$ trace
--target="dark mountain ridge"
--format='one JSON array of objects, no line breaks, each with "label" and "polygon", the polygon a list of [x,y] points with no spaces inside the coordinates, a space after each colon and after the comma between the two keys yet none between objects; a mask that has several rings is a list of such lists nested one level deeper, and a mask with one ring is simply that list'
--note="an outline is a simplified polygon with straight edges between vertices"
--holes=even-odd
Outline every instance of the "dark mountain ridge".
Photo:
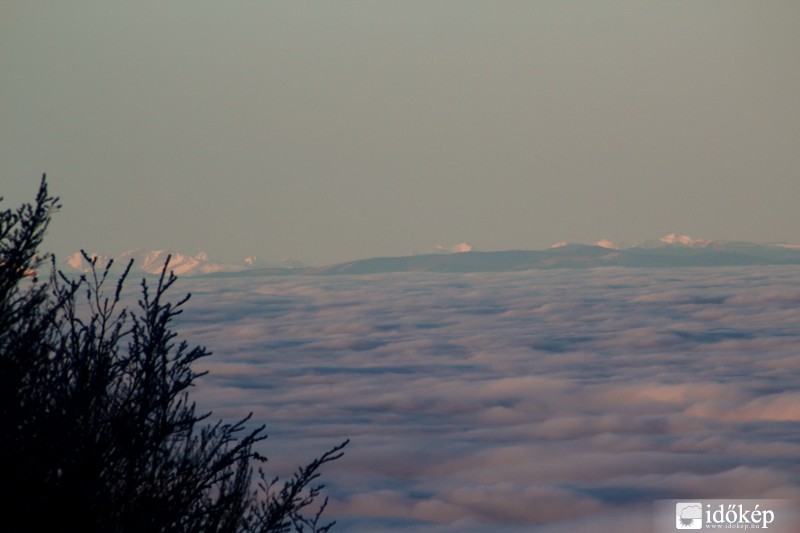
[{"label": "dark mountain ridge", "polygon": [[640,268],[709,267],[764,265],[800,265],[800,249],[775,245],[758,245],[746,243],[715,243],[702,247],[690,247],[679,245],[667,245],[653,248],[635,247],[624,249],[612,249],[595,245],[571,244],[538,251],[516,250],[417,255],[396,257],[382,257],[351,261],[326,266],[296,269],[267,269],[244,272],[239,275],[269,275],[292,274],[317,275],[360,275],[384,273],[417,272],[461,273],[480,272],[507,272],[540,269],[617,267]]}]

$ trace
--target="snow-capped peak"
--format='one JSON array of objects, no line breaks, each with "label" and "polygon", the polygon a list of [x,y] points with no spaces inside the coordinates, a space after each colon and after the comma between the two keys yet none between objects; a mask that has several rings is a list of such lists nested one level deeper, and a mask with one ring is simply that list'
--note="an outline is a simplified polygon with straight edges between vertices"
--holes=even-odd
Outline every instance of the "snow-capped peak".
[{"label": "snow-capped peak", "polygon": [[701,248],[708,247],[712,242],[708,240],[696,239],[686,235],[678,235],[673,233],[661,238],[660,241],[665,244],[672,245],[680,245],[695,248]]},{"label": "snow-capped peak", "polygon": [[[262,266],[255,256],[248,257],[239,262],[232,263],[212,261],[206,252],[202,252],[192,255],[177,253],[172,253],[163,249],[150,250],[142,249],[135,249],[113,256],[94,253],[88,255],[90,260],[96,260],[97,264],[103,266],[112,259],[119,264],[125,265],[133,259],[133,272],[152,274],[159,274],[168,259],[168,269],[178,275],[187,275],[206,274],[222,272],[238,272],[251,269],[258,266]],[[63,264],[70,270],[82,272],[88,272],[91,268],[82,253],[78,252],[67,257]]]},{"label": "snow-capped peak", "polygon": [[607,239],[603,239],[596,242],[595,245],[604,248],[615,250],[620,250],[625,246],[621,243],[611,241]]},{"label": "snow-capped peak", "polygon": [[[72,269],[84,272],[90,270],[89,265],[85,260],[81,252],[76,252],[76,253],[69,255],[65,261],[66,265]],[[104,265],[112,258],[110,257],[93,253],[88,255],[91,260],[96,260],[97,264]]]},{"label": "snow-capped peak", "polygon": [[463,242],[449,246],[437,245],[433,248],[435,253],[462,253],[469,252],[473,250],[473,246],[467,243]]}]

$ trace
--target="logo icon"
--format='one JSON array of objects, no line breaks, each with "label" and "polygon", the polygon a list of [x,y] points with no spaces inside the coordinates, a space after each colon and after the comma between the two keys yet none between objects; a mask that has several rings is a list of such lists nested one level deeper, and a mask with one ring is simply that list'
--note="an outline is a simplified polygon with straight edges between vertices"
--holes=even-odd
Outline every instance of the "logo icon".
[{"label": "logo icon", "polygon": [[676,504],[676,529],[702,529],[703,522],[702,517],[702,504],[699,502],[683,502]]}]

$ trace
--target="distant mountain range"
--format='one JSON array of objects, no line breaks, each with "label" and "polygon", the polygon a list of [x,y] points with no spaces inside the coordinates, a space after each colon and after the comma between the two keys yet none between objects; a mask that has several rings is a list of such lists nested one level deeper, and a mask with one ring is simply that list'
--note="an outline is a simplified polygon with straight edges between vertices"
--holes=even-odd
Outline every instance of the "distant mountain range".
[{"label": "distant mountain range", "polygon": [[[179,276],[192,275],[227,274],[268,269],[290,270],[296,268],[306,268],[307,266],[297,261],[289,260],[276,263],[266,263],[255,257],[249,257],[237,262],[222,262],[212,261],[205,252],[194,255],[190,255],[179,253],[171,253],[165,250],[156,250],[138,249],[125,252],[117,255],[89,254],[89,258],[96,259],[98,265],[104,266],[110,259],[120,266],[126,265],[133,260],[132,271],[141,274],[159,274],[169,257],[169,269]],[[80,251],[71,255],[59,266],[64,272],[88,272],[92,267]]]},{"label": "distant mountain range", "polygon": [[[644,268],[745,266],[752,265],[800,265],[800,245],[780,243],[761,244],[732,241],[710,241],[672,234],[658,240],[627,244],[601,241],[592,245],[559,243],[545,250],[477,251],[462,251],[357,260],[320,267],[310,267],[295,261],[286,261],[279,263],[265,263],[251,257],[238,262],[228,263],[212,262],[205,253],[192,256],[177,253],[172,254],[169,266],[177,275],[234,275],[239,276],[368,274],[410,272],[450,272],[454,273],[519,271],[539,269],[617,267]],[[125,264],[133,258],[135,273],[159,274],[168,254],[163,250],[135,250],[113,257],[114,261]],[[89,265],[79,253],[70,256],[62,267],[66,271],[86,271]],[[97,256],[101,265],[112,257]],[[471,250],[467,244],[453,250]]]},{"label": "distant mountain range", "polygon": [[800,246],[777,244],[758,244],[738,242],[709,242],[703,245],[696,244],[690,245],[678,242],[615,247],[561,243],[546,250],[536,251],[512,251],[476,252],[367,259],[349,262],[316,269],[308,269],[308,273],[321,274],[367,274],[387,272],[499,272],[539,269],[617,267],[663,268],[670,267],[693,267],[800,264]]}]

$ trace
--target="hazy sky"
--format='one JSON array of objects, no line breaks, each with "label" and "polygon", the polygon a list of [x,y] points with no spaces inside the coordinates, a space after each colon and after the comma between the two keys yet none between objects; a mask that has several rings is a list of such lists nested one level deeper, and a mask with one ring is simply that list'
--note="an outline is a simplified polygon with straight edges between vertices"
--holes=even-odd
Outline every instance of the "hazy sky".
[{"label": "hazy sky", "polygon": [[110,253],[138,247],[169,248],[187,253],[208,252],[212,259],[236,259],[255,254],[271,261],[289,257],[316,264],[380,255],[399,255],[467,241],[482,250],[545,247],[556,241],[641,240],[675,232],[711,239],[800,242],[800,61],[800,2],[681,1],[485,2],[451,1],[223,2],[55,2],[6,0],[0,4],[0,191],[10,206],[32,198],[43,171],[64,203],[47,246],[61,256],[81,248]]}]

